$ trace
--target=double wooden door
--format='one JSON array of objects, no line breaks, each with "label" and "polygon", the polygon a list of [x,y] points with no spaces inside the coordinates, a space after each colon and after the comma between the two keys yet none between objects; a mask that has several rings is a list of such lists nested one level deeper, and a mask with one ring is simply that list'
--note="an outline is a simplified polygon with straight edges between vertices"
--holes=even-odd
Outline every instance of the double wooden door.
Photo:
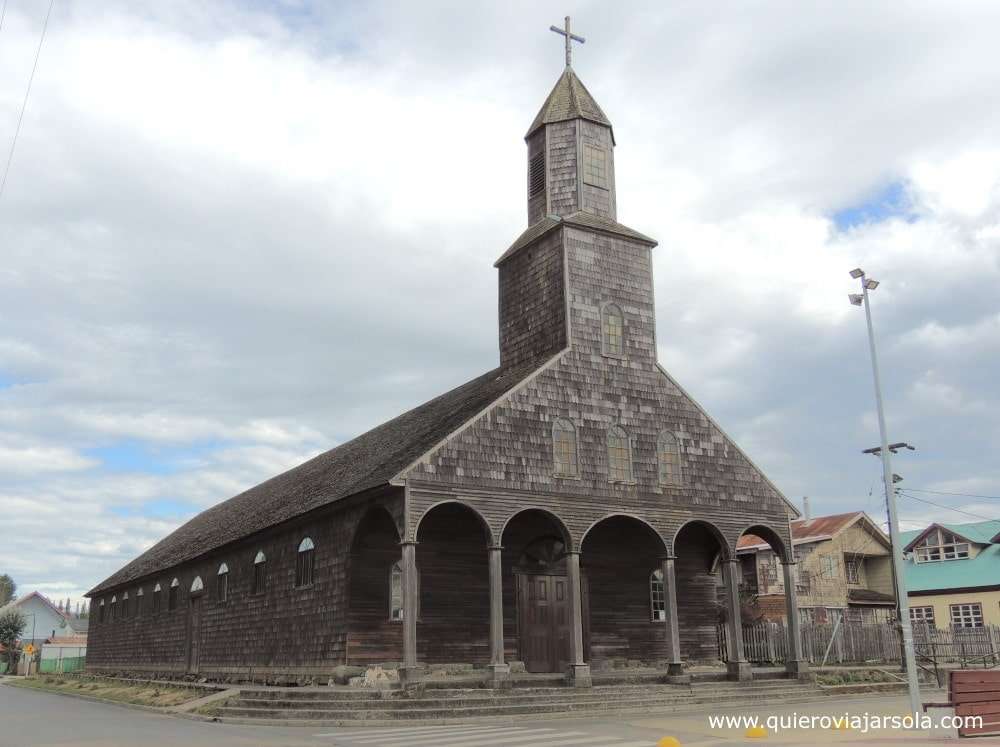
[{"label": "double wooden door", "polygon": [[[520,655],[528,672],[564,672],[571,659],[571,640],[568,577],[560,575],[539,575],[517,574],[519,637]],[[586,642],[587,634],[586,615],[588,596],[586,582],[584,578],[582,599],[584,612],[584,637]]]}]

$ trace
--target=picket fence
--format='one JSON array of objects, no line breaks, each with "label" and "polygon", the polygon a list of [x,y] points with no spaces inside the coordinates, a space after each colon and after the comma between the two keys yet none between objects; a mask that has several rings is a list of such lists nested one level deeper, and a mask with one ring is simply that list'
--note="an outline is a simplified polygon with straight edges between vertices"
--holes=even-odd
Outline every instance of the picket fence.
[{"label": "picket fence", "polygon": [[[874,663],[900,662],[901,650],[899,634],[893,623],[851,623],[844,621],[838,626],[834,623],[802,623],[800,627],[803,657],[813,664]],[[914,642],[918,661],[957,662],[964,666],[995,666],[1000,664],[1000,627],[960,628],[944,630],[917,624],[914,628]],[[762,622],[743,626],[744,651],[747,661],[760,664],[776,664],[786,661],[788,645],[787,628],[783,622]],[[717,632],[720,659],[727,659],[727,633],[724,625],[719,625]]]}]

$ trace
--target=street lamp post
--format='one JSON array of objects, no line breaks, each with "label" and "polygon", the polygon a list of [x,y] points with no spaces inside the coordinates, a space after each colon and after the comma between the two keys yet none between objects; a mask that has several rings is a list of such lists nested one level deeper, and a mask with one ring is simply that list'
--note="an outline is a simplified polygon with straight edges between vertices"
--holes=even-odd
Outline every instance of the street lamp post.
[{"label": "street lamp post", "polygon": [[866,313],[868,335],[873,374],[881,442],[880,455],[882,460],[884,485],[888,511],[890,539],[900,631],[902,636],[911,712],[915,716],[921,712],[921,703],[908,601],[904,573],[902,548],[900,540],[896,497],[891,466],[891,458],[884,414],[879,368],[868,292],[878,287],[878,281],[866,277],[864,271],[858,268],[851,271],[851,277],[860,280],[862,293],[849,295],[851,303],[858,306],[863,305]]}]

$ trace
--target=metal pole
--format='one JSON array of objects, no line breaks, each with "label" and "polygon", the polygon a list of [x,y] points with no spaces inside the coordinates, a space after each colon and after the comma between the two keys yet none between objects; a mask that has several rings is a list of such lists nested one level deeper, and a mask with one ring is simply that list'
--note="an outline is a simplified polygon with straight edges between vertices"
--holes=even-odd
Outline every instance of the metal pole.
[{"label": "metal pole", "polygon": [[881,384],[868,290],[865,284],[865,277],[861,276],[861,280],[866,316],[881,441],[881,454],[883,466],[883,476],[888,510],[890,537],[898,614],[903,643],[911,712],[918,715],[921,711],[921,701],[914,652],[912,632],[904,573],[902,549],[900,541],[895,491],[883,405]]}]

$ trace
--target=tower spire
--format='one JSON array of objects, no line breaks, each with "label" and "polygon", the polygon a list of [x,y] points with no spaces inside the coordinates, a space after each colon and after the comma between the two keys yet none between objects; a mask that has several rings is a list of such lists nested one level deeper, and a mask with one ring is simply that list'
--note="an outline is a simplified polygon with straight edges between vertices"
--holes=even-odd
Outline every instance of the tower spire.
[{"label": "tower spire", "polygon": [[550,30],[565,37],[565,53],[566,67],[571,68],[572,46],[571,48],[572,41],[576,41],[582,44],[586,42],[585,38],[571,33],[571,21],[570,16],[566,16],[564,21],[565,25],[564,29],[554,26],[550,26]]}]

